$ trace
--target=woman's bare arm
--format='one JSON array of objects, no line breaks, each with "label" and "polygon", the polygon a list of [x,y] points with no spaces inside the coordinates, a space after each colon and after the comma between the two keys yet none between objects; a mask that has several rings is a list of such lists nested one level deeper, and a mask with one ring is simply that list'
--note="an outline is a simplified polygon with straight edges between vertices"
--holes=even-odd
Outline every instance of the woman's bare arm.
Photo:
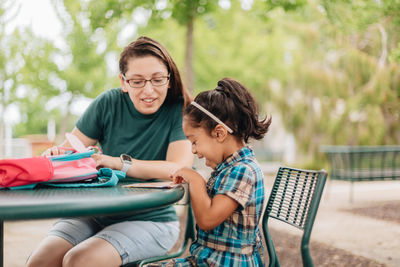
[{"label": "woman's bare arm", "polygon": [[[170,174],[183,167],[191,167],[193,162],[193,155],[191,151],[191,143],[187,140],[181,140],[170,143],[167,152],[166,160],[161,160],[153,161],[132,159],[132,165],[128,171],[127,176],[143,179],[171,179]],[[119,157],[113,157],[105,155],[95,155],[92,156],[96,161],[98,167],[106,167],[119,170],[122,168],[122,163]]]}]

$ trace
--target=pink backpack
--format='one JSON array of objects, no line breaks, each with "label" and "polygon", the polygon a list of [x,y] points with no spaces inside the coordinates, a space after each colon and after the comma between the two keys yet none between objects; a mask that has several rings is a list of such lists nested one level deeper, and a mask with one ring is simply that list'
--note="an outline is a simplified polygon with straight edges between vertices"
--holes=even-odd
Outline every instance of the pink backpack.
[{"label": "pink backpack", "polygon": [[19,186],[41,182],[50,180],[53,176],[54,172],[53,166],[51,162],[48,158],[44,157],[32,157],[34,158],[10,159],[6,159],[0,160],[0,187],[12,187]]},{"label": "pink backpack", "polygon": [[[75,135],[66,134],[67,139],[73,148],[64,148],[72,152],[68,154],[46,157],[45,156],[17,159],[6,159],[0,160],[0,187],[13,188],[33,188],[39,183],[54,186],[67,187],[90,186],[88,181],[95,181],[91,186],[104,186],[115,185],[119,179],[125,177],[124,173],[106,168],[97,170],[95,160],[91,157],[94,153],[98,153],[94,147],[85,147]],[[106,181],[100,181],[100,179],[106,179]],[[80,182],[75,184],[70,182]]]}]

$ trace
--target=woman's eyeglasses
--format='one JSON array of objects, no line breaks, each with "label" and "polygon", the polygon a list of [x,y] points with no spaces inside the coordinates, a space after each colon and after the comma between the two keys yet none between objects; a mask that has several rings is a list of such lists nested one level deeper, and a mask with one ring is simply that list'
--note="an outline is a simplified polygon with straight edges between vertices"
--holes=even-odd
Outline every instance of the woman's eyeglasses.
[{"label": "woman's eyeglasses", "polygon": [[148,79],[131,79],[127,80],[123,73],[122,76],[122,77],[125,82],[128,83],[129,86],[133,88],[143,88],[148,81],[154,86],[162,86],[167,84],[170,77],[170,74],[167,75],[169,76],[164,76],[156,77],[146,80]]}]

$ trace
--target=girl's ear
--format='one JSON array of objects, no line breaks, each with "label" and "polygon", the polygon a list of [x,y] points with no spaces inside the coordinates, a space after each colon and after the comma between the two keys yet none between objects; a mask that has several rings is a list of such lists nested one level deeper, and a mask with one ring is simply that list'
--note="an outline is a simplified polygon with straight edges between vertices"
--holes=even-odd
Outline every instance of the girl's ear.
[{"label": "girl's ear", "polygon": [[217,140],[221,142],[225,140],[228,134],[228,133],[225,127],[220,124],[218,124],[214,129],[212,132],[212,136],[216,138]]},{"label": "girl's ear", "polygon": [[127,84],[122,77],[122,75],[120,72],[119,77],[120,81],[122,90],[124,92],[128,92],[127,87],[128,85]]}]

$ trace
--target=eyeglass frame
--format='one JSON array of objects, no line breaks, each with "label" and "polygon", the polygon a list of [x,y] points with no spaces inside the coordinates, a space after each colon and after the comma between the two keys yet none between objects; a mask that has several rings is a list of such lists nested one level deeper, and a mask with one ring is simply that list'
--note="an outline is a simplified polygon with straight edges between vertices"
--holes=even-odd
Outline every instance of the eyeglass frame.
[{"label": "eyeglass frame", "polygon": [[[167,78],[166,83],[164,84],[158,85],[154,85],[152,80],[157,78],[145,79],[126,79],[125,75],[121,73],[121,76],[124,81],[125,82],[132,88],[138,89],[141,88],[145,87],[147,82],[148,82],[152,83],[150,84],[157,87],[162,86],[168,84],[168,82],[170,78],[170,74],[169,72],[167,76],[156,77],[159,78]],[[137,80],[144,81],[144,82],[143,86],[139,87],[134,87],[128,82],[132,80]]]}]

